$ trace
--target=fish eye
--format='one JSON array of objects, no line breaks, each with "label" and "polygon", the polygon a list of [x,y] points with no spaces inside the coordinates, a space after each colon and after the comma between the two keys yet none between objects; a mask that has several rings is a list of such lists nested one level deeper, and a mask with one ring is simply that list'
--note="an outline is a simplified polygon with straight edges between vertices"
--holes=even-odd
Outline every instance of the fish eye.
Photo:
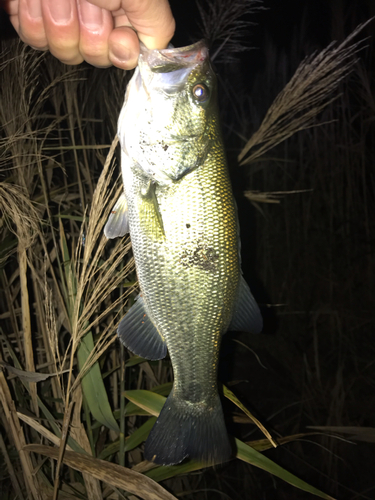
[{"label": "fish eye", "polygon": [[209,91],[207,87],[205,85],[201,84],[197,84],[193,87],[192,92],[194,99],[201,103],[205,102],[208,99],[209,95]]}]

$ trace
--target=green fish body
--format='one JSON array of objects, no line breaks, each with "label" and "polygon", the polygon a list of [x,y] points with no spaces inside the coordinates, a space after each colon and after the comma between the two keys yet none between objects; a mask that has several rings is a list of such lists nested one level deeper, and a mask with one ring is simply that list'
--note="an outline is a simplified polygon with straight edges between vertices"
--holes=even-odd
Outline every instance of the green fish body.
[{"label": "green fish body", "polygon": [[124,106],[120,115],[118,133],[122,150],[122,171],[125,194],[118,202],[105,228],[106,237],[115,237],[127,231],[129,226],[141,293],[138,299],[120,323],[118,333],[121,340],[132,352],[148,359],[162,359],[169,351],[174,373],[173,388],[146,442],[145,458],[164,465],[177,464],[188,456],[209,464],[221,462],[230,457],[231,447],[226,431],[217,386],[217,372],[221,337],[228,329],[257,332],[262,329],[262,317],[240,270],[239,239],[235,204],[228,173],[220,130],[216,100],[216,78],[209,63],[207,47],[201,42],[185,48],[150,51],[142,47],[139,64],[127,89]]}]

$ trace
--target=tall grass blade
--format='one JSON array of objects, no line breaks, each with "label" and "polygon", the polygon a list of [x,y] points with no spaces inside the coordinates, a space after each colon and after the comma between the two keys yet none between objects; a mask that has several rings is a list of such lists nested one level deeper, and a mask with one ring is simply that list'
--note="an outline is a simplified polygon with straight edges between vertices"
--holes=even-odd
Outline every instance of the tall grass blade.
[{"label": "tall grass blade", "polygon": [[[26,368],[27,371],[31,372],[35,371],[31,326],[31,322],[29,300],[29,296],[27,280],[27,249],[23,246],[21,240],[18,249],[19,270],[20,274],[21,296],[22,319],[23,337],[23,344],[25,352]],[[35,382],[30,382],[29,387],[34,412],[38,415],[37,392],[37,386]]]},{"label": "tall grass blade", "polygon": [[[118,432],[119,428],[117,423],[113,416],[98,361],[96,360],[81,379],[83,393],[90,411],[96,420],[110,429]],[[63,226],[60,219],[60,235],[61,247],[63,259],[67,294],[66,298],[71,324],[74,320],[77,298],[77,282],[73,264],[71,260]],[[92,332],[90,331],[82,337],[77,349],[77,358],[80,371],[83,371],[94,350],[94,344]]]},{"label": "tall grass blade", "polygon": [[308,426],[308,428],[318,430],[324,432],[343,434],[348,435],[348,440],[358,441],[362,441],[370,443],[375,443],[375,427],[345,426]]},{"label": "tall grass blade", "polygon": [[202,463],[193,460],[189,460],[179,465],[167,466],[158,467],[146,472],[145,471],[145,475],[157,482],[159,482],[167,479],[194,471],[204,469],[206,466]]},{"label": "tall grass blade", "polygon": [[[127,468],[88,456],[69,451],[66,451],[63,459],[65,464],[76,470],[90,474],[94,477],[112,486],[134,494],[145,500],[177,500],[176,498],[154,481],[144,475]],[[31,444],[24,447],[25,452],[32,452],[47,456],[56,460],[58,456],[58,450],[55,448],[41,445]]]},{"label": "tall grass blade", "polygon": [[237,439],[235,439],[237,450],[236,457],[244,461],[262,469],[289,483],[299,489],[310,493],[327,500],[334,500],[334,498],[324,493],[298,478],[275,463],[271,460],[248,445]]},{"label": "tall grass blade", "polygon": [[277,447],[277,445],[269,432],[261,423],[239,400],[232,391],[230,391],[223,383],[223,393],[225,397],[231,401],[245,413],[257,426],[269,440],[273,447]]},{"label": "tall grass blade", "polygon": [[[52,414],[40,398],[41,397],[37,396],[38,405],[44,416],[53,430],[54,434],[57,438],[60,443],[61,437],[61,430],[56,420]],[[18,372],[23,372],[18,368],[21,366],[14,351],[12,347],[5,337],[1,340],[3,340],[6,345],[9,352],[15,365]],[[71,436],[68,436],[67,441],[68,446],[74,451],[81,453],[86,453]],[[23,377],[19,377],[27,391],[29,391],[29,385],[28,381]],[[19,416],[19,418],[28,423],[32,427],[31,421],[29,421],[23,417]]]},{"label": "tall grass blade", "polygon": [[352,43],[354,38],[372,21],[370,20],[359,26],[336,48],[333,42],[325,49],[318,53],[306,58],[298,67],[293,77],[276,98],[269,108],[264,119],[259,128],[245,145],[238,157],[241,166],[253,162],[265,153],[297,132],[313,126],[315,117],[338,96],[334,94],[343,78],[352,71],[357,61],[356,55],[359,50],[360,42]]},{"label": "tall grass blade", "polygon": [[[81,383],[85,399],[94,418],[103,425],[116,432],[119,432],[119,427],[113,415],[111,407],[109,403],[108,396],[104,384],[99,364],[96,361],[82,378]],[[77,357],[79,369],[82,370],[94,349],[94,343],[92,333],[88,332],[82,339],[77,351]]]},{"label": "tall grass blade", "polygon": [[[27,424],[35,430],[42,436],[47,439],[56,446],[60,446],[60,437],[54,434],[41,424],[35,419],[29,416],[19,412],[17,412],[18,418]],[[67,442],[66,447],[67,450],[74,451],[74,450]]]},{"label": "tall grass blade", "polygon": [[[82,395],[81,387],[78,387],[75,392],[72,402],[74,405],[71,423],[70,433],[75,439],[84,449],[88,455],[95,455],[95,448],[91,446],[88,437],[81,419]],[[99,480],[90,474],[82,473],[85,486],[87,497],[93,500],[103,500],[103,497]]]},{"label": "tall grass blade", "polygon": [[0,371],[0,400],[3,411],[2,418],[4,427],[8,430],[8,434],[12,439],[19,456],[22,468],[23,477],[29,498],[33,498],[35,500],[39,500],[38,490],[39,490],[38,480],[33,473],[33,467],[30,455],[24,452],[23,448],[26,444],[24,433],[15,410],[15,405],[10,393],[9,388],[3,373]]},{"label": "tall grass blade", "polygon": [[11,479],[12,485],[17,496],[19,500],[24,500],[24,496],[21,489],[16,473],[11,460],[8,453],[5,443],[1,434],[0,435],[0,451],[2,454],[5,462],[6,468],[9,474]]},{"label": "tall grass blade", "polygon": [[147,390],[129,390],[124,393],[125,397],[140,408],[152,415],[158,416],[165,402],[166,398],[163,396]]},{"label": "tall grass blade", "polygon": [[[260,453],[250,446],[235,438],[236,448],[236,457],[257,467],[261,468],[300,489],[308,492],[327,500],[334,500],[334,499],[290,473]],[[126,397],[141,408],[153,415],[158,416],[166,400],[166,398],[158,394],[143,390],[125,391]],[[196,461],[189,461],[188,463],[180,465],[164,467],[157,467],[146,474],[156,480],[162,480],[175,475],[204,467],[204,463],[199,465]]]},{"label": "tall grass blade", "polygon": [[[156,417],[151,417],[131,434],[125,438],[125,442],[124,451],[130,451],[139,446],[142,442],[146,440],[151,429],[156,421]],[[117,440],[106,447],[100,454],[97,458],[105,459],[114,454],[119,452],[120,448],[120,442],[121,441]]]}]

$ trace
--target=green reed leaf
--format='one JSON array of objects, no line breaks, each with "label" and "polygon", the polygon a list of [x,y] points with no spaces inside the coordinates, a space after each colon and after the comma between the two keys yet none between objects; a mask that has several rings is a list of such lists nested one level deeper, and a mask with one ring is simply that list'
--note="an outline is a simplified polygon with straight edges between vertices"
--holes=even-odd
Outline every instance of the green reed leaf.
[{"label": "green reed leaf", "polygon": [[170,466],[163,466],[152,469],[146,472],[145,475],[157,482],[176,476],[184,474],[197,470],[203,469],[206,467],[203,463],[193,460],[189,460],[181,464]]},{"label": "green reed leaf", "polygon": [[284,469],[268,458],[267,457],[250,446],[237,439],[235,439],[237,450],[236,457],[244,461],[262,469],[270,473],[301,490],[311,493],[321,498],[328,500],[334,500],[332,497],[322,492]]},{"label": "green reed leaf", "polygon": [[[83,393],[90,411],[95,419],[103,425],[119,433],[119,427],[113,415],[109,402],[107,394],[102,377],[100,367],[98,362],[95,362],[85,375],[83,377],[81,381]],[[92,333],[88,332],[82,339],[77,351],[78,366],[81,371],[84,366],[86,361],[94,349],[94,343]]]},{"label": "green reed leaf", "polygon": [[[250,446],[235,438],[236,448],[236,457],[239,459],[264,470],[289,483],[301,490],[306,491],[326,500],[334,500],[332,497],[324,493],[287,471],[265,456]],[[134,404],[156,416],[159,414],[165,402],[166,398],[160,395],[144,390],[125,391],[125,396]],[[204,468],[204,464],[192,460],[180,465],[156,467],[145,474],[156,481],[160,481],[177,475]]]},{"label": "green reed leaf", "polygon": [[125,397],[131,401],[135,405],[151,414],[151,415],[158,416],[165,402],[166,398],[163,396],[150,391],[144,390],[130,390],[124,392]]},{"label": "green reed leaf", "polygon": [[[154,424],[156,421],[156,417],[150,417],[146,422],[133,432],[130,436],[126,437],[125,442],[125,451],[130,451],[137,447],[144,441],[145,441]],[[120,440],[115,441],[102,450],[98,458],[105,459],[114,454],[119,452],[120,446]]]},{"label": "green reed leaf", "polygon": [[[112,413],[98,361],[96,361],[82,378],[81,383],[84,396],[90,411],[94,418],[101,424],[119,433],[119,427]],[[71,323],[75,305],[77,289],[77,282],[69,252],[63,226],[60,219],[60,233],[61,249],[63,256],[63,263],[65,275],[66,288],[69,292],[66,295],[66,301]],[[77,356],[79,371],[83,370],[85,364],[95,347],[92,332],[90,331],[82,337],[76,352]]]}]

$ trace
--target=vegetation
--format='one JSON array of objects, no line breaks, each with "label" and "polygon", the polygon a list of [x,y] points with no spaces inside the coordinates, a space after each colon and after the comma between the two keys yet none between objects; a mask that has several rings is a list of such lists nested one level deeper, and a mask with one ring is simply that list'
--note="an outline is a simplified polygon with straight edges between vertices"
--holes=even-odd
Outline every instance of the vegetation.
[{"label": "vegetation", "polygon": [[125,351],[116,339],[116,325],[137,295],[137,285],[129,238],[107,242],[102,229],[121,189],[115,133],[128,75],[113,68],[105,71],[87,67],[69,68],[18,43],[3,44],[0,65],[0,336],[1,462],[2,498],[59,499],[142,498],[146,499],[271,498],[372,498],[374,491],[371,462],[374,458],[373,386],[374,272],[374,177],[371,170],[375,157],[372,140],[375,113],[373,81],[358,53],[365,30],[308,58],[302,64],[269,45],[268,66],[238,98],[236,134],[227,134],[229,156],[237,155],[240,168],[231,172],[247,182],[246,199],[238,197],[244,270],[262,307],[265,319],[265,333],[254,338],[240,334],[225,336],[221,366],[225,412],[237,455],[231,462],[207,469],[192,460],[173,467],[158,467],[142,460],[142,446],[171,387],[172,373],[169,359],[150,363]]}]

